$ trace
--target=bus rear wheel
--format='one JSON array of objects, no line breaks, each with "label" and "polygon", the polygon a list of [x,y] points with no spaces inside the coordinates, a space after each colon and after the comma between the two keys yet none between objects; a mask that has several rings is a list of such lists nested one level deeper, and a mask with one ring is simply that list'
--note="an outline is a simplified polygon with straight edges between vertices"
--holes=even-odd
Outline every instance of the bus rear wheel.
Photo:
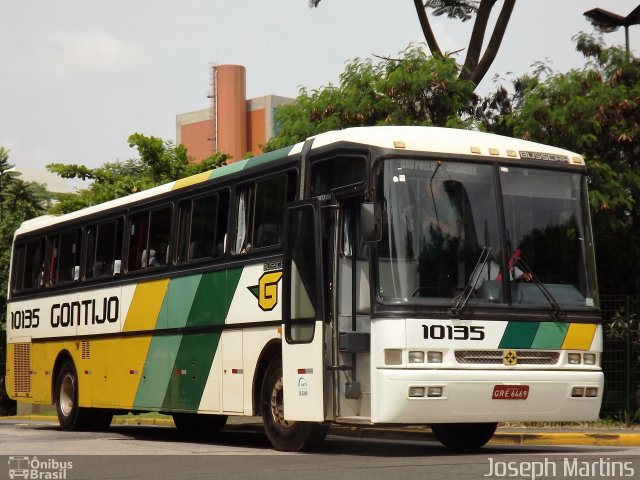
[{"label": "bus rear wheel", "polygon": [[282,365],[280,358],[275,358],[268,367],[261,391],[261,410],[265,431],[270,442],[276,450],[293,452],[314,450],[321,445],[326,435],[328,427],[324,425],[312,422],[288,421],[284,417]]},{"label": "bus rear wheel", "polygon": [[437,440],[445,446],[452,449],[467,450],[476,449],[485,445],[493,436],[497,427],[498,423],[469,423],[467,424],[435,424],[431,425],[432,430]]}]

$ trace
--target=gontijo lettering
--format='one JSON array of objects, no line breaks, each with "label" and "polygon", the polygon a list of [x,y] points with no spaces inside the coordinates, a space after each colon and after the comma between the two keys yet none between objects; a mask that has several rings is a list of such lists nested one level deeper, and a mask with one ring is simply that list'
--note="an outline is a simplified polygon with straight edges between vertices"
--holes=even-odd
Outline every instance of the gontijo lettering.
[{"label": "gontijo lettering", "polygon": [[119,300],[117,296],[103,298],[101,302],[94,299],[87,299],[87,300],[53,304],[51,308],[51,326],[55,328],[85,325],[104,324],[105,322],[114,323],[118,321],[119,315]]}]

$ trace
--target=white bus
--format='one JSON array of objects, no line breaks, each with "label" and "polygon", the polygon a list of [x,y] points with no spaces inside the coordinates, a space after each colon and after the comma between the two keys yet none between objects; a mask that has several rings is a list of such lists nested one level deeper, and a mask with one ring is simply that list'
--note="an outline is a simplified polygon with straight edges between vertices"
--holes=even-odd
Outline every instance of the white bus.
[{"label": "white bus", "polygon": [[426,424],[445,446],[474,449],[488,442],[500,421],[579,421],[597,419],[603,394],[602,338],[584,161],[580,155],[554,147],[478,132],[426,127],[363,127],[325,133],[296,145],[63,216],[47,216],[25,222],[15,234],[9,290],[7,384],[10,395],[18,401],[55,405],[62,429],[107,428],[114,413],[155,411],[172,415],[178,428],[205,434],[221,429],[229,415],[261,416],[270,441],[276,449],[294,451],[318,447],[330,425],[387,426]]}]

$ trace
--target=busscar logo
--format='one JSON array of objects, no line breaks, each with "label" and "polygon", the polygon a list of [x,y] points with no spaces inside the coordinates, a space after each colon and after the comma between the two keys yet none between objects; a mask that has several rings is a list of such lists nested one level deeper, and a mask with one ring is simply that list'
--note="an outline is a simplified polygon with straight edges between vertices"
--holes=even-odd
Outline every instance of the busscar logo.
[{"label": "busscar logo", "polygon": [[259,307],[264,311],[270,311],[274,309],[278,302],[278,284],[282,276],[282,270],[278,271],[271,271],[263,273],[259,280],[258,285],[248,287],[249,291],[257,298]]}]

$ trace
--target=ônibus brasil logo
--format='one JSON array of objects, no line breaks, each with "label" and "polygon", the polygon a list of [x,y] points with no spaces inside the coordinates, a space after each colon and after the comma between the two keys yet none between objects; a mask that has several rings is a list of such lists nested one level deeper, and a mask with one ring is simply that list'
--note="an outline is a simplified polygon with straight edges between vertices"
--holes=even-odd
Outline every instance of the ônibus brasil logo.
[{"label": "\u00f4nibus brasil logo", "polygon": [[51,458],[43,459],[38,459],[38,457],[20,456],[9,456],[8,462],[9,478],[13,480],[19,478],[37,480],[64,480],[68,478],[67,473],[73,466],[71,461],[62,461]]}]

